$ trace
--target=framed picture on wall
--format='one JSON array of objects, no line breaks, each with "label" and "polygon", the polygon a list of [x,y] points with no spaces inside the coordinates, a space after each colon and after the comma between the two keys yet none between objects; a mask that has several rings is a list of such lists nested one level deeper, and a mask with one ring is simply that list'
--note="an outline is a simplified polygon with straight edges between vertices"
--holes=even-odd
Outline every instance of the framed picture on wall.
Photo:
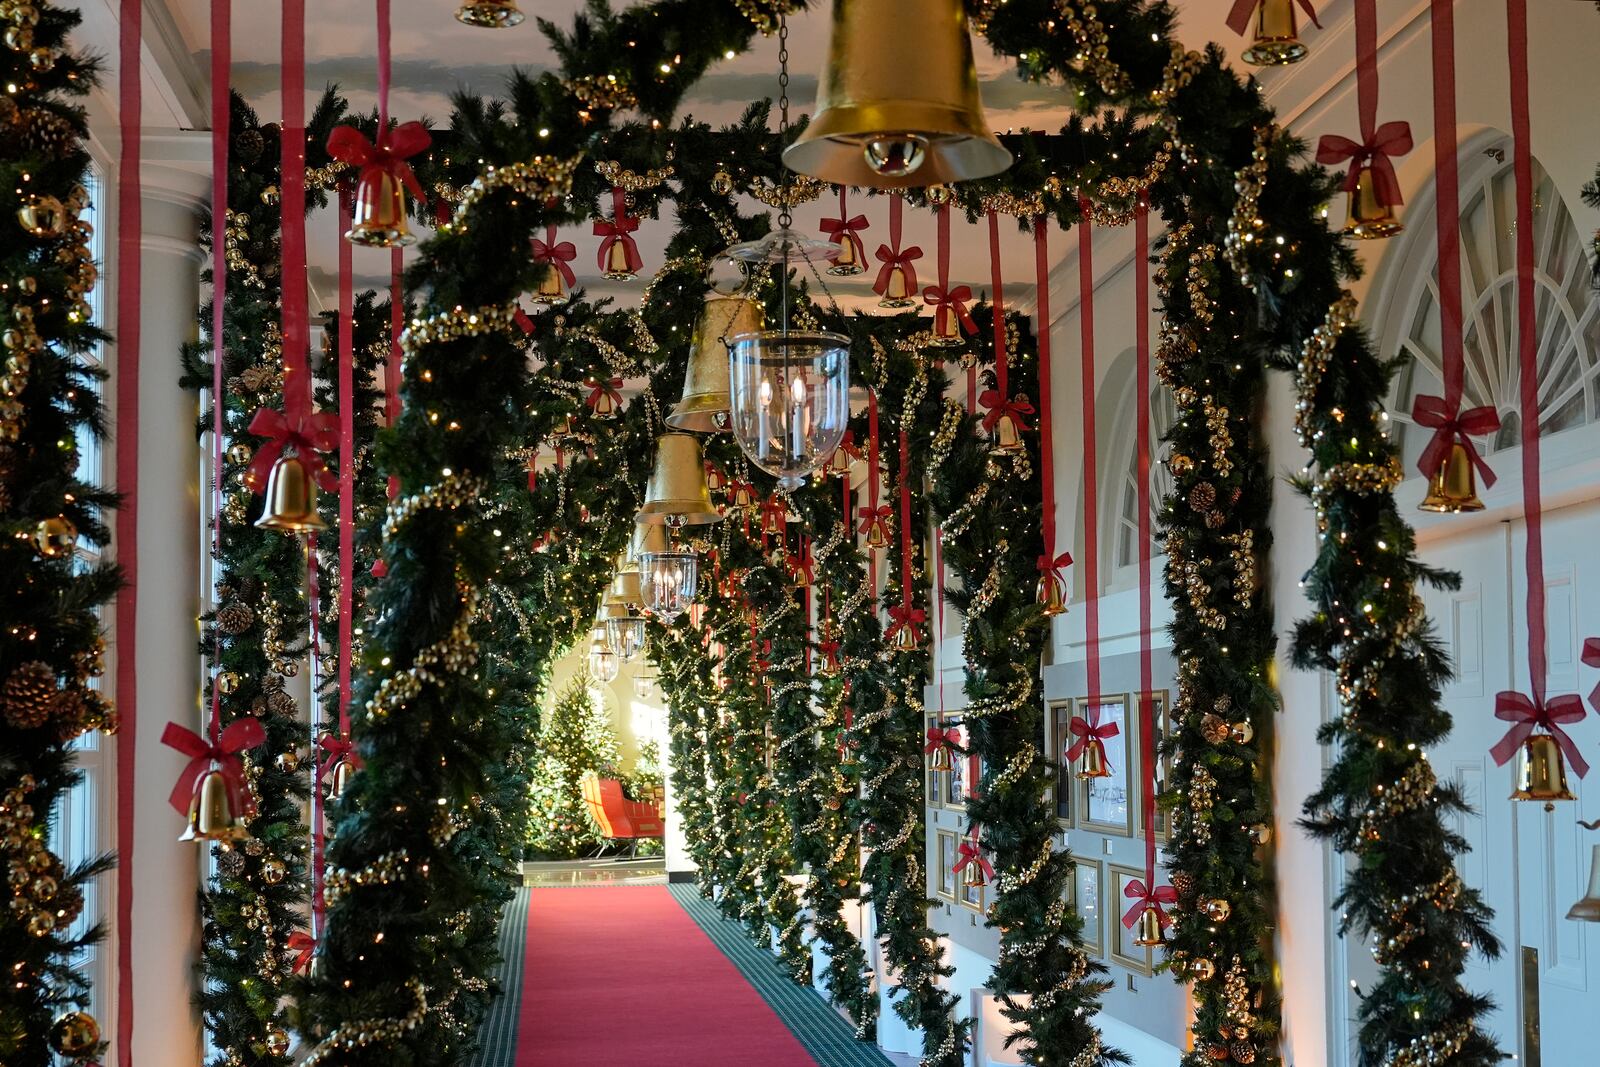
[{"label": "framed picture on wall", "polygon": [[1085,950],[1098,957],[1105,956],[1103,918],[1105,909],[1103,899],[1104,875],[1100,861],[1073,855],[1069,855],[1075,866],[1074,876],[1069,888],[1070,902],[1082,920],[1082,937]]},{"label": "framed picture on wall", "polygon": [[[972,760],[958,752],[951,751],[952,770],[943,774],[945,781],[942,802],[945,807],[964,808]],[[968,743],[966,727],[953,715],[944,715],[941,720],[943,729],[955,729],[958,736],[958,745],[964,749]]]},{"label": "framed picture on wall", "polygon": [[1160,754],[1160,747],[1171,736],[1172,726],[1169,692],[1165,689],[1152,692],[1152,720],[1154,724],[1157,750],[1155,765],[1155,793],[1157,800],[1152,815],[1154,834],[1158,844],[1167,844],[1171,837],[1171,816],[1160,806],[1159,799],[1171,782],[1172,756]]},{"label": "framed picture on wall", "polygon": [[[1118,728],[1116,735],[1102,740],[1110,776],[1076,780],[1077,828],[1126,837],[1133,837],[1135,804],[1133,788],[1135,778],[1128,754],[1137,751],[1137,739],[1129,713],[1129,700],[1126,694],[1101,697],[1093,709],[1086,697],[1076,700],[1076,713],[1090,722],[1102,726],[1113,722]],[[1085,756],[1081,753],[1072,770],[1075,776]]]},{"label": "framed picture on wall", "polygon": [[1073,770],[1065,755],[1070,743],[1070,722],[1074,705],[1071,699],[1048,702],[1047,707],[1047,718],[1050,732],[1051,758],[1056,768],[1050,801],[1053,805],[1058,820],[1064,828],[1072,828],[1075,792]]},{"label": "framed picture on wall", "polygon": [[1107,879],[1112,901],[1106,925],[1109,932],[1107,939],[1110,946],[1110,960],[1138,974],[1148,976],[1153,974],[1153,949],[1136,945],[1133,941],[1137,930],[1123,926],[1122,917],[1124,905],[1132,906],[1132,900],[1124,896],[1126,886],[1134,879],[1144,880],[1144,871],[1115,864],[1107,864]]},{"label": "framed picture on wall", "polygon": [[957,853],[957,837],[953,831],[937,830],[936,834],[937,864],[935,874],[936,882],[935,891],[938,896],[952,901],[956,899],[955,888],[956,876],[953,870]]},{"label": "framed picture on wall", "polygon": [[972,909],[981,913],[984,908],[984,899],[986,888],[981,886],[973,887],[962,885],[957,875],[956,888],[959,902],[962,906]]}]

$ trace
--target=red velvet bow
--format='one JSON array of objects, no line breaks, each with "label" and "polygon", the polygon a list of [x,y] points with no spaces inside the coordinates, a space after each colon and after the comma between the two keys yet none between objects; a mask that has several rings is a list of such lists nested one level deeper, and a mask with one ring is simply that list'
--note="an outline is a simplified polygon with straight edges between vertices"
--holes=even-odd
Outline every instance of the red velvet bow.
[{"label": "red velvet bow", "polygon": [[589,378],[583,383],[590,388],[584,403],[593,411],[599,412],[603,401],[609,401],[607,412],[613,412],[621,405],[622,399],[620,389],[624,383],[622,378],[601,379]]},{"label": "red velvet bow", "polygon": [[818,648],[823,658],[825,667],[830,670],[838,670],[842,666],[840,658],[841,644],[838,640],[830,638],[819,643]]},{"label": "red velvet bow", "polygon": [[825,218],[820,221],[819,228],[827,235],[830,242],[842,246],[847,241],[853,246],[854,262],[859,263],[865,259],[864,246],[858,232],[871,227],[866,217],[860,214],[847,218]]},{"label": "red velvet bow", "polygon": [[393,175],[417,200],[425,200],[424,191],[407,160],[429,147],[432,138],[420,122],[412,121],[379,132],[376,145],[355,127],[346,125],[335,127],[329,135],[326,147],[331,157],[359,168],[359,176],[363,178],[374,169]]},{"label": "red velvet bow", "polygon": [[968,865],[973,863],[977,864],[987,878],[994,878],[994,872],[993,867],[987,859],[981,844],[973,840],[964,840],[957,848],[957,860],[952,869],[953,873],[958,873]]},{"label": "red velvet bow", "polygon": [[881,296],[887,292],[892,275],[897,268],[903,271],[906,292],[915,293],[918,287],[914,261],[922,256],[922,251],[919,246],[909,246],[903,249],[892,249],[887,245],[880,244],[874,255],[882,263],[872,289]]},{"label": "red velvet bow", "polygon": [[948,748],[957,752],[962,752],[960,729],[952,727],[948,728],[930,727],[926,733],[928,741],[923,750],[925,754],[931,754],[941,747]]},{"label": "red velvet bow", "polygon": [[1493,486],[1497,477],[1471,442],[1471,437],[1488,435],[1497,431],[1501,424],[1496,410],[1491,406],[1481,406],[1453,415],[1447,410],[1443,397],[1420,395],[1414,401],[1412,417],[1416,424],[1433,429],[1434,433],[1418,461],[1418,469],[1425,477],[1433,477],[1443,464],[1453,443],[1459,439],[1486,486]]},{"label": "red velvet bow", "polygon": [[537,263],[549,263],[558,272],[567,286],[572,288],[576,283],[575,275],[569,264],[576,258],[576,247],[571,241],[556,242],[556,227],[552,225],[547,227],[545,240],[534,238],[531,242],[533,260]]},{"label": "red velvet bow", "polygon": [[982,425],[985,431],[992,431],[1003,415],[1009,415],[1019,430],[1030,429],[1026,418],[1034,413],[1035,409],[1027,398],[1007,399],[1002,397],[997,390],[990,389],[982,392],[979,398],[980,405],[987,409]]},{"label": "red velvet bow", "polygon": [[921,641],[921,626],[926,620],[925,610],[902,603],[889,609],[888,613],[892,621],[884,636],[891,639],[903,629],[909,629],[915,641]]},{"label": "red velvet bow", "polygon": [[798,585],[811,586],[815,580],[815,562],[809,550],[809,548],[796,555],[789,555],[787,562],[787,568],[793,583]]},{"label": "red velvet bow", "polygon": [[317,776],[320,782],[336,762],[342,757],[354,768],[359,769],[364,766],[352,740],[333,734],[325,734],[318,743],[323,755],[319,762]]},{"label": "red velvet bow", "polygon": [[1070,720],[1069,729],[1076,739],[1066,751],[1065,757],[1068,762],[1075,760],[1080,756],[1092,738],[1103,741],[1118,735],[1120,731],[1117,723],[1109,721],[1092,727],[1086,718],[1076,715]]},{"label": "red velvet bow", "polygon": [[603,238],[597,253],[598,266],[603,272],[609,269],[609,254],[612,246],[620,242],[623,246],[625,263],[629,272],[637,273],[643,264],[632,232],[639,228],[639,220],[627,214],[625,192],[618,187],[613,189],[613,215],[611,219],[598,219],[593,224],[593,234]]},{"label": "red velvet bow", "polygon": [[1316,161],[1333,166],[1349,159],[1349,167],[1344,189],[1354,191],[1357,187],[1361,167],[1364,163],[1370,166],[1376,199],[1380,204],[1391,206],[1402,203],[1401,189],[1390,157],[1411,152],[1413,141],[1409,125],[1404,121],[1390,121],[1363,133],[1363,141],[1359,143],[1340,135],[1324,135],[1318,142]]},{"label": "red velvet bow", "polygon": [[777,533],[783,530],[786,524],[786,507],[782,501],[775,496],[769,496],[761,505],[761,522],[763,533]]},{"label": "red velvet bow", "polygon": [[863,506],[858,509],[858,514],[860,521],[858,532],[862,534],[868,534],[875,526],[886,541],[889,536],[889,524],[893,514],[892,506],[885,504],[876,507],[868,506]]},{"label": "red velvet bow", "polygon": [[[1600,638],[1591,637],[1586,639],[1582,647],[1581,660],[1584,664],[1593,667],[1600,667]],[[1591,691],[1589,698],[1592,705],[1600,712],[1600,684],[1596,684],[1595,689]]]},{"label": "red velvet bow", "polygon": [[1052,559],[1048,554],[1038,557],[1037,564],[1038,570],[1043,574],[1047,574],[1058,581],[1063,580],[1063,576],[1060,572],[1074,562],[1070,552],[1063,552]]},{"label": "red velvet bow", "polygon": [[1585,710],[1581,699],[1573,693],[1547,699],[1542,706],[1537,706],[1527,695],[1514,691],[1501,691],[1496,696],[1495,717],[1513,724],[1500,741],[1491,748],[1490,752],[1497,765],[1503,765],[1511,759],[1526,738],[1541,726],[1553,736],[1579,779],[1586,775],[1588,766],[1571,737],[1561,728],[1561,724],[1577,723],[1585,717]]},{"label": "red velvet bow", "polygon": [[1171,924],[1172,920],[1163,909],[1162,905],[1172,905],[1177,903],[1178,897],[1174,888],[1170,885],[1149,889],[1138,877],[1129,881],[1123,892],[1124,896],[1135,901],[1122,918],[1123,925],[1130,929],[1135,925],[1144,911],[1153,909],[1156,913],[1161,926],[1165,927]]},{"label": "red velvet bow", "polygon": [[173,722],[166,724],[161,742],[190,758],[169,796],[169,802],[179,813],[188,814],[196,781],[214,762],[220,769],[227,787],[233,812],[237,814],[246,812],[250,808],[239,752],[261,745],[266,739],[266,731],[258,718],[247,716],[235,721],[222,730],[214,745],[189,728]]},{"label": "red velvet bow", "polygon": [[[1226,25],[1238,35],[1243,35],[1247,32],[1250,19],[1262,0],[1236,0],[1226,20]],[[1299,5],[1306,13],[1313,25],[1322,28],[1310,0],[1298,0]]]},{"label": "red velvet bow", "polygon": [[764,674],[772,667],[772,662],[769,658],[772,650],[771,639],[766,639],[758,643],[752,642],[756,654],[755,664],[759,672]]},{"label": "red velvet bow", "polygon": [[287,447],[293,447],[321,488],[330,492],[337,490],[337,478],[326,466],[320,455],[335,450],[339,444],[337,416],[330,412],[291,416],[272,408],[261,408],[256,411],[249,426],[249,433],[268,439],[256,452],[246,472],[246,484],[257,493],[263,492],[270,469]]},{"label": "red velvet bow", "polygon": [[965,303],[973,297],[970,286],[961,285],[946,289],[938,285],[929,285],[922,290],[924,303],[935,307],[935,329],[940,336],[946,333],[948,317],[953,310],[965,334],[975,334],[977,327]]},{"label": "red velvet bow", "polygon": [[286,944],[287,951],[293,953],[292,972],[298,974],[308,973],[318,942],[308,932],[296,930],[290,934]]}]

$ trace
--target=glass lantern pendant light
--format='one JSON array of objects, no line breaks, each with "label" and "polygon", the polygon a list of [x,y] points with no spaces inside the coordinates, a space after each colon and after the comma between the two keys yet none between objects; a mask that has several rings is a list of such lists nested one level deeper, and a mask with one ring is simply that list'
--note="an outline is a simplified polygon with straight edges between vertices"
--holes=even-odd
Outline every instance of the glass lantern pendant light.
[{"label": "glass lantern pendant light", "polygon": [[604,624],[607,645],[619,656],[622,662],[631,662],[637,659],[644,649],[646,637],[645,619],[634,614],[626,604],[610,602],[603,605],[601,613]]},{"label": "glass lantern pendant light", "polygon": [[645,552],[640,555],[640,586],[644,610],[666,625],[672,625],[696,598],[699,577],[697,553],[686,548],[674,547],[665,551]]},{"label": "glass lantern pendant light", "polygon": [[603,631],[597,629],[593,634],[588,657],[589,672],[601,683],[608,684],[616,679],[620,672],[620,659],[607,643]]},{"label": "glass lantern pendant light", "polygon": [[876,188],[899,188],[969,180],[1002,172],[1013,159],[992,133],[984,116],[963,0],[834,0],[828,63],[819,82],[813,121],[783,156],[788,167],[835,184]]}]

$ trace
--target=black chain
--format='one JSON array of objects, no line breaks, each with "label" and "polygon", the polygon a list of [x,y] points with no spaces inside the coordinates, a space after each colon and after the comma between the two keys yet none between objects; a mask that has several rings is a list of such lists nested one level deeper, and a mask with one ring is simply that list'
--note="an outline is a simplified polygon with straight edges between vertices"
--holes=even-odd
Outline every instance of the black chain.
[{"label": "black chain", "polygon": [[[789,107],[788,88],[789,84],[786,16],[779,14],[779,60],[780,64],[779,83],[779,118],[780,152],[783,144],[787,139],[787,133],[789,126]],[[793,219],[789,211],[789,189],[788,170],[785,166],[782,170],[782,180],[780,190],[781,206],[779,219],[781,228],[788,229]]]}]

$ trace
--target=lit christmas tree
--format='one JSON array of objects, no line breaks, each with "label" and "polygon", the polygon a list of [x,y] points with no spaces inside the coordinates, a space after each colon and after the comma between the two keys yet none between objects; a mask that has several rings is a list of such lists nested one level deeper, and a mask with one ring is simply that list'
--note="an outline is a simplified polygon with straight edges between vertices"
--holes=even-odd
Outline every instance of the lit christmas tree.
[{"label": "lit christmas tree", "polygon": [[586,773],[613,774],[620,755],[617,737],[607,714],[591,689],[592,679],[582,673],[558,695],[551,713],[545,718],[538,744],[539,754],[532,779],[529,830],[530,851],[551,858],[574,858],[601,842],[599,828],[591,817],[582,795],[582,779]]}]

